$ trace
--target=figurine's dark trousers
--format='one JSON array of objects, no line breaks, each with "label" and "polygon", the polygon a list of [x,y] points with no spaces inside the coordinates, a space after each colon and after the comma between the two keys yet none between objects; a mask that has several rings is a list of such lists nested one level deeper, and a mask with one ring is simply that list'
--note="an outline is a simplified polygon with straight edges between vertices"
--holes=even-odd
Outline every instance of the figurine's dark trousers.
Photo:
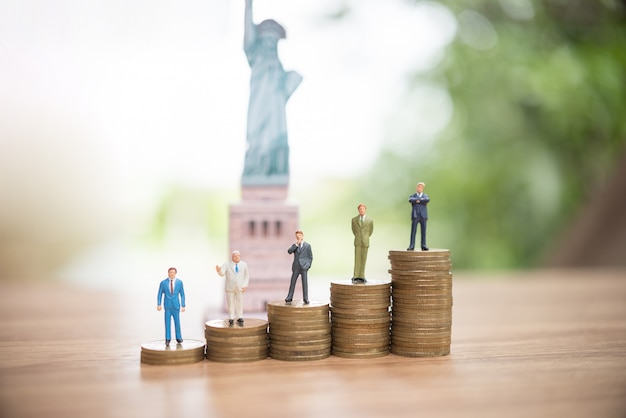
[{"label": "figurine's dark trousers", "polygon": [[307,277],[308,269],[303,269],[299,266],[293,268],[289,290],[289,292],[286,298],[288,300],[292,300],[298,276],[301,275],[302,280],[303,298],[304,300],[308,300],[308,282]]},{"label": "figurine's dark trousers", "polygon": [[420,223],[421,241],[421,248],[426,247],[426,226],[427,220],[421,217],[417,217],[412,219],[412,225],[411,230],[410,243],[409,248],[415,248],[415,239],[417,228],[417,224]]}]

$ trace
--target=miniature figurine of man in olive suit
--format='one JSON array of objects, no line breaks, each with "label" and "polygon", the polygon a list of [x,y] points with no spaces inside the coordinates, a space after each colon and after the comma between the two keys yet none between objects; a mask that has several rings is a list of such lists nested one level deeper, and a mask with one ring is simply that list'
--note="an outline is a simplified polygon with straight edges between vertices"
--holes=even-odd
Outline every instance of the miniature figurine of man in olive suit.
[{"label": "miniature figurine of man in olive suit", "polygon": [[183,342],[181,331],[179,312],[185,312],[185,296],[183,283],[180,279],[176,278],[177,269],[173,267],[168,269],[168,277],[162,281],[160,283],[157,299],[157,310],[160,311],[164,306],[165,330],[165,344],[169,345],[171,338],[171,320],[174,319],[175,329],[175,333],[176,339],[179,344]]},{"label": "miniature figurine of man in olive suit", "polygon": [[229,315],[229,325],[233,325],[235,317],[240,326],[244,325],[243,312],[243,294],[247,289],[249,282],[249,274],[247,264],[241,260],[240,251],[234,250],[231,255],[231,261],[220,266],[216,264],[216,270],[219,275],[226,277],[225,284],[225,289]]},{"label": "miniature figurine of man in olive suit", "polygon": [[363,283],[366,281],[365,276],[365,268],[366,264],[370,238],[373,232],[374,224],[373,219],[366,215],[366,205],[362,204],[358,204],[358,215],[352,218],[351,225],[352,231],[354,235],[355,259],[354,260],[354,274],[352,280],[353,283]]},{"label": "miniature figurine of man in olive suit", "polygon": [[307,275],[308,271],[311,266],[313,258],[312,250],[310,244],[303,240],[304,233],[299,230],[295,232],[296,239],[296,243],[292,244],[288,250],[288,253],[294,255],[292,266],[292,275],[288,294],[285,300],[286,303],[291,303],[293,296],[298,275],[301,275],[302,280],[303,298],[304,304],[309,304],[308,295],[308,286]]},{"label": "miniature figurine of man in olive suit", "polygon": [[420,224],[421,238],[421,248],[424,252],[429,250],[426,244],[426,225],[428,217],[427,205],[430,200],[427,194],[423,193],[425,185],[423,182],[418,182],[416,186],[416,193],[410,195],[408,201],[412,205],[411,216],[412,223],[410,239],[410,244],[407,250],[409,251],[413,251],[415,247],[415,237],[418,223]]}]

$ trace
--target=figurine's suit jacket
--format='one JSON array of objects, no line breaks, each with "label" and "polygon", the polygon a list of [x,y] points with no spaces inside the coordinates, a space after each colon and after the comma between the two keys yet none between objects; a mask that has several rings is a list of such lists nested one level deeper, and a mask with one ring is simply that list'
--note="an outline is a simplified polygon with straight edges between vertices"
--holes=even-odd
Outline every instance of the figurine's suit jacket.
[{"label": "figurine's suit jacket", "polygon": [[178,279],[174,279],[174,294],[170,293],[169,278],[167,278],[160,283],[158,295],[157,300],[157,305],[161,305],[161,301],[163,300],[163,307],[168,310],[180,310],[181,306],[185,308],[185,296],[183,282]]},{"label": "figurine's suit jacket", "polygon": [[[409,201],[412,205],[411,219],[428,219],[427,204],[430,200],[427,194],[423,193],[421,199],[416,192],[409,196]],[[417,202],[418,198],[420,201],[419,203]]]},{"label": "figurine's suit jacket", "polygon": [[235,271],[235,263],[233,262],[224,263],[221,267],[221,269],[218,275],[226,277],[225,284],[225,291],[227,292],[240,291],[243,287],[248,287],[249,281],[249,274],[247,264],[241,260],[238,264],[238,272]]},{"label": "figurine's suit jacket", "polygon": [[355,216],[357,217],[352,218],[352,224],[351,222],[352,231],[355,237],[354,242],[354,246],[358,246],[369,247],[370,236],[372,235],[373,231],[373,220],[369,216],[365,216],[365,220],[361,226],[360,215]]},{"label": "figurine's suit jacket", "polygon": [[294,259],[292,265],[292,271],[296,271],[300,269],[307,270],[311,267],[313,258],[311,246],[306,241],[302,241],[301,247],[298,251],[298,246],[294,243],[288,250],[289,254],[294,254]]}]

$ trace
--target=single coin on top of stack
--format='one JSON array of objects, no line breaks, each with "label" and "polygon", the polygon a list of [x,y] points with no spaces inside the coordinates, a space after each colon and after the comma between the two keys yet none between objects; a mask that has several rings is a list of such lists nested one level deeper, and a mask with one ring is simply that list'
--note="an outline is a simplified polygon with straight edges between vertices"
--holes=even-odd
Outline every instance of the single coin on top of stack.
[{"label": "single coin on top of stack", "polygon": [[260,360],[267,358],[269,346],[269,340],[267,330],[268,322],[260,319],[244,319],[243,325],[236,322],[230,325],[228,319],[219,319],[206,322],[205,327],[205,336],[207,343],[207,359],[219,362],[244,362]]},{"label": "single coin on top of stack", "polygon": [[332,336],[332,355],[347,358],[370,358],[386,356],[389,352],[390,334],[390,282],[368,281],[364,283],[355,284],[350,281],[332,282],[330,287]]},{"label": "single coin on top of stack", "polygon": [[331,346],[331,327],[329,317],[329,305],[325,303],[312,301],[306,305],[300,300],[289,303],[282,301],[274,301],[267,304],[270,346],[269,354],[271,358],[290,361],[303,361],[323,359],[330,356]]},{"label": "single coin on top of stack", "polygon": [[166,345],[164,340],[160,340],[148,342],[141,345],[141,362],[146,364],[159,365],[176,365],[193,363],[204,360],[205,356],[205,343],[198,340],[190,340],[186,339],[181,343],[173,343]]},{"label": "single coin on top of stack", "polygon": [[446,249],[432,249],[428,251],[389,251],[389,259],[391,263],[392,297],[391,352],[395,354],[413,357],[440,356],[450,354],[452,315],[452,280],[450,251]]}]

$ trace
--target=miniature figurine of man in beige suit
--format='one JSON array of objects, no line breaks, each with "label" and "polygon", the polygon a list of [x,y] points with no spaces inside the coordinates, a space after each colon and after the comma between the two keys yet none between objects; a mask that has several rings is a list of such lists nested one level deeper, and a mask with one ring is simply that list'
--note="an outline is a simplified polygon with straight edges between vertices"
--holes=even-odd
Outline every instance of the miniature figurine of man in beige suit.
[{"label": "miniature figurine of man in beige suit", "polygon": [[240,252],[235,250],[231,255],[231,261],[223,264],[222,266],[216,265],[216,270],[219,275],[226,277],[225,284],[225,289],[229,315],[229,324],[233,326],[236,317],[239,325],[242,326],[244,322],[243,315],[243,294],[247,289],[249,282],[249,274],[247,264],[241,260]]}]

